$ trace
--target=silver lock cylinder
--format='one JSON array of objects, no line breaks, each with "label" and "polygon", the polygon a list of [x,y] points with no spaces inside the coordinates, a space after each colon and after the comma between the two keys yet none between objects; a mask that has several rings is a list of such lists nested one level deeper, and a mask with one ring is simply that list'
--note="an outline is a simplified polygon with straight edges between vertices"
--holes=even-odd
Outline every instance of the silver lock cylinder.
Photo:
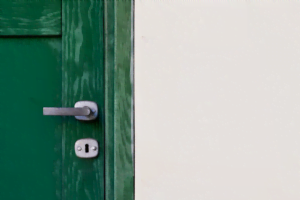
[{"label": "silver lock cylinder", "polygon": [[84,158],[93,158],[97,156],[98,154],[99,148],[98,143],[95,139],[89,138],[85,138],[83,139],[77,140],[75,144],[75,152],[77,157]]}]

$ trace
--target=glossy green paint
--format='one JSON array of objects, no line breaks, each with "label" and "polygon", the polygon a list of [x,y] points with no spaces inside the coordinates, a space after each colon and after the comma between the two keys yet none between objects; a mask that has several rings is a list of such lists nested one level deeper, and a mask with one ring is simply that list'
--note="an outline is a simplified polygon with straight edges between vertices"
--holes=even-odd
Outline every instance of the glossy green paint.
[{"label": "glossy green paint", "polygon": [[21,35],[61,35],[61,0],[0,0],[0,35],[14,35],[12,36]]},{"label": "glossy green paint", "polygon": [[[105,145],[104,140],[104,49],[103,0],[91,0],[87,1],[77,0],[63,0],[62,9],[63,16],[62,39],[63,43],[62,94],[63,106],[73,106],[76,101],[84,100],[88,100],[97,102],[99,109],[99,117],[96,121],[86,123],[77,121],[73,118],[67,117],[63,119],[63,129],[62,133],[63,141],[63,153],[62,174],[63,178],[62,189],[62,199],[96,200],[100,199],[104,200],[104,185],[105,181],[104,170],[104,149]],[[99,157],[92,159],[83,159],[76,157],[74,150],[74,143],[80,138],[93,138],[98,140],[99,144]]]},{"label": "glossy green paint", "polygon": [[105,39],[106,43],[105,50],[106,55],[105,82],[105,102],[106,152],[105,156],[106,162],[106,199],[123,200],[134,200],[134,166],[133,162],[134,158],[133,151],[133,116],[133,68],[132,64],[133,60],[132,53],[133,48],[132,41],[132,25],[133,21],[132,10],[132,0],[121,1],[115,0],[105,0]]},{"label": "glossy green paint", "polygon": [[1,137],[0,144],[0,198],[4,200],[14,200],[25,199],[37,200],[39,199],[48,200],[61,199],[55,193],[60,193],[61,185],[61,118],[48,118],[42,116],[42,107],[46,105],[51,106],[61,106],[61,38],[0,38],[0,108],[1,112],[0,119],[0,133]]}]

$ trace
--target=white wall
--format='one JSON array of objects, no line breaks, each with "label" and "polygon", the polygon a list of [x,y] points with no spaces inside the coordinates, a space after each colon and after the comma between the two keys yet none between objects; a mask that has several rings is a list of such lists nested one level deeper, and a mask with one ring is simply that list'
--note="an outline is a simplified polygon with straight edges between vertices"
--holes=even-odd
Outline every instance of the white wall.
[{"label": "white wall", "polygon": [[263,0],[227,0],[135,0],[135,86],[136,132],[136,200],[300,200],[300,1],[284,0],[271,1]]}]

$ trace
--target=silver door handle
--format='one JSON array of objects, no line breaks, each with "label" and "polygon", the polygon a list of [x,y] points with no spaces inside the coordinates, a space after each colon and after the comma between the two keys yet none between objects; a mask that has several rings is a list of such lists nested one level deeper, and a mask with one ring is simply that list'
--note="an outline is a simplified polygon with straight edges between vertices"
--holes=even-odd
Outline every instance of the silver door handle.
[{"label": "silver door handle", "polygon": [[96,103],[91,101],[78,101],[74,106],[74,108],[70,108],[52,107],[44,107],[43,110],[43,115],[58,116],[75,116],[76,119],[81,120],[88,121],[96,119],[98,115],[98,107]]},{"label": "silver door handle", "polygon": [[78,108],[66,108],[48,107],[44,107],[43,110],[43,115],[61,116],[86,116],[90,115],[91,111],[88,107]]}]

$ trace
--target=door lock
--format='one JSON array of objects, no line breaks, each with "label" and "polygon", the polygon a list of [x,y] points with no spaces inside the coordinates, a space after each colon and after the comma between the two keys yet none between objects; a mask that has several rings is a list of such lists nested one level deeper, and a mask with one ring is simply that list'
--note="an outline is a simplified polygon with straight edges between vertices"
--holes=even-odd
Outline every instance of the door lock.
[{"label": "door lock", "polygon": [[99,150],[98,143],[95,139],[89,138],[84,138],[86,139],[81,139],[76,141],[75,146],[75,152],[77,157],[84,158],[93,158],[97,156]]},{"label": "door lock", "polygon": [[76,119],[86,121],[94,120],[97,118],[98,114],[98,107],[96,103],[91,101],[77,101],[79,102],[75,103],[74,108],[70,108],[52,107],[44,107],[43,110],[43,115],[62,116],[75,116]]}]

